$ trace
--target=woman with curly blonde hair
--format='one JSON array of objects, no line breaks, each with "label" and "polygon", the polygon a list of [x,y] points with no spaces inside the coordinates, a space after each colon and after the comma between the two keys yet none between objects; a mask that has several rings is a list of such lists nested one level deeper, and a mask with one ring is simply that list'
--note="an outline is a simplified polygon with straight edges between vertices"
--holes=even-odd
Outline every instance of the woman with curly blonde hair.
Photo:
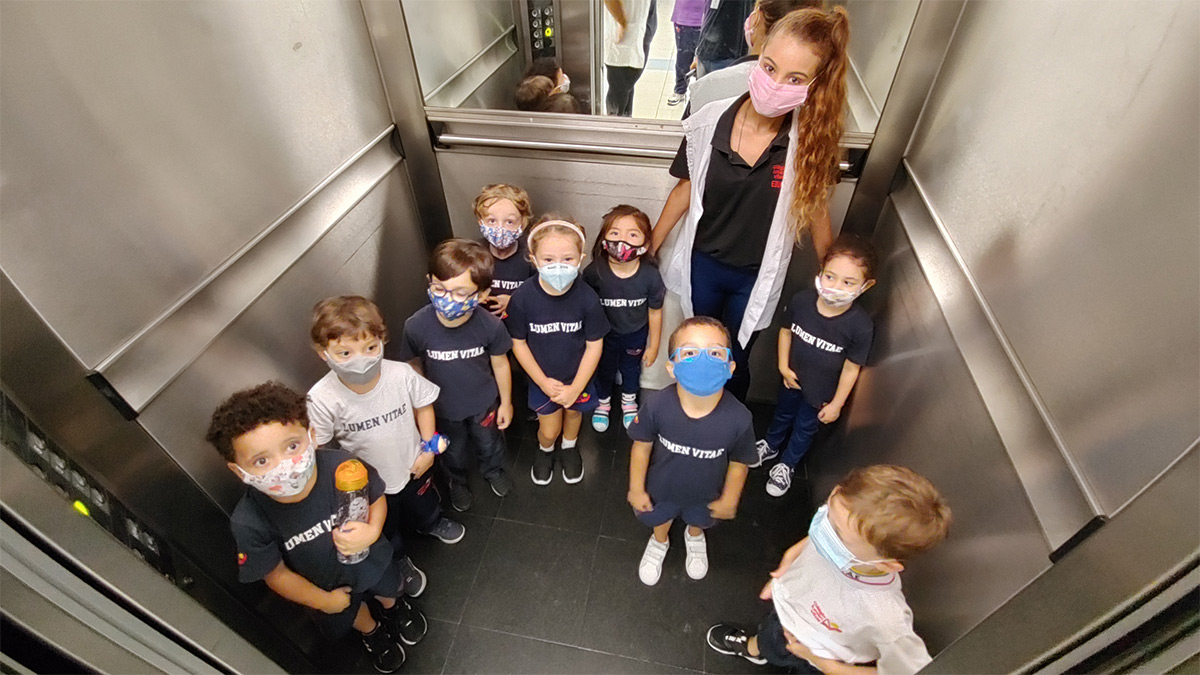
[{"label": "woman with curly blonde hair", "polygon": [[771,325],[793,249],[808,232],[819,260],[833,239],[827,201],[837,179],[846,92],[845,81],[849,27],[845,10],[837,6],[828,12],[810,7],[789,13],[772,26],[756,66],[749,73],[749,92],[739,97],[710,102],[683,122],[685,138],[669,171],[680,180],[668,197],[654,229],[652,247],[656,252],[681,219],[684,224],[662,268],[665,285],[680,296],[684,316],[703,315],[721,319],[735,336],[733,351],[737,367],[727,387],[741,400],[749,388],[748,354],[759,331]]}]

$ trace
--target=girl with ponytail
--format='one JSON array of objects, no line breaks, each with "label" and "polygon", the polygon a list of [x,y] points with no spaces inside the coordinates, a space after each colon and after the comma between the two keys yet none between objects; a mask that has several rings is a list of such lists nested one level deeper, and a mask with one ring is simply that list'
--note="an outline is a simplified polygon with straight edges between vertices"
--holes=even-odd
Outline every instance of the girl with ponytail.
[{"label": "girl with ponytail", "polygon": [[846,11],[838,6],[828,12],[813,7],[794,11],[773,22],[756,65],[748,72],[748,94],[706,104],[683,122],[685,139],[669,171],[680,180],[668,197],[653,233],[652,250],[656,251],[682,218],[684,224],[664,263],[663,274],[667,287],[679,295],[685,316],[703,315],[721,319],[736,337],[733,350],[738,367],[727,388],[743,401],[749,386],[748,354],[759,331],[771,324],[793,249],[809,233],[818,260],[833,241],[827,199],[837,180],[846,93],[845,80],[849,29]]}]

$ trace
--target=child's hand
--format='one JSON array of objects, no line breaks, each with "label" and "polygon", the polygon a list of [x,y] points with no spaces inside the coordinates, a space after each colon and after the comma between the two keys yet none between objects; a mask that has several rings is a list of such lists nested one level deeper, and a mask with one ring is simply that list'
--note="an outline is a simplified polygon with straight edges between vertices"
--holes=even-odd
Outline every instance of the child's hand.
[{"label": "child's hand", "polygon": [[350,593],[351,587],[345,586],[331,590],[326,593],[324,606],[318,608],[323,612],[329,614],[336,614],[341,612],[349,606],[350,602]]},{"label": "child's hand", "polygon": [[823,423],[829,424],[837,420],[840,415],[842,406],[829,403],[822,407],[818,414],[818,420]]},{"label": "child's hand", "polygon": [[797,374],[791,369],[787,367],[779,368],[783,379],[784,386],[789,389],[793,389],[797,390],[801,388]]},{"label": "child's hand", "polygon": [[496,415],[496,423],[498,429],[503,430],[507,428],[511,423],[513,416],[513,408],[511,404],[502,404],[497,408]]},{"label": "child's hand", "polygon": [[550,378],[546,378],[544,383],[538,385],[546,395],[553,400],[554,398],[566,385],[556,379]]},{"label": "child's hand", "polygon": [[653,504],[648,493],[644,490],[636,490],[630,489],[626,498],[635,511],[640,512],[647,512],[653,510]]},{"label": "child's hand", "polygon": [[491,295],[485,303],[490,312],[497,317],[501,317],[505,314],[511,295]]},{"label": "child's hand", "polygon": [[770,573],[771,579],[766,584],[760,593],[760,598],[764,600],[769,600],[772,596],[772,582],[783,574],[798,557],[807,543],[807,537],[786,550],[782,557],[779,565],[775,570]]},{"label": "child's hand", "polygon": [[552,401],[567,409],[574,404],[582,393],[582,388],[579,389],[564,385],[557,395],[551,397]]},{"label": "child's hand", "polygon": [[332,533],[334,543],[339,552],[347,556],[352,555],[368,548],[379,536],[369,524],[355,521],[349,521],[339,528],[335,528]]},{"label": "child's hand", "polygon": [[644,368],[650,368],[657,359],[658,353],[658,345],[652,346],[648,345],[644,352],[642,362]]},{"label": "child's hand", "polygon": [[718,499],[708,504],[712,517],[716,519],[729,520],[733,519],[736,515],[737,507],[737,503],[730,500]]},{"label": "child's hand", "polygon": [[431,468],[434,462],[435,454],[431,452],[420,451],[410,468],[410,473],[414,479],[419,478]]}]

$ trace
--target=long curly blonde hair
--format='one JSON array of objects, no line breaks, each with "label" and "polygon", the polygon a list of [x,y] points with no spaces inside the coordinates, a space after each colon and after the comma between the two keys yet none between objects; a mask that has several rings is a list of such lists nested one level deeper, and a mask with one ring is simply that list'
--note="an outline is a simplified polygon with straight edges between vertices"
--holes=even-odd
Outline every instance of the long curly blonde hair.
[{"label": "long curly blonde hair", "polygon": [[784,36],[811,47],[822,62],[809,87],[806,103],[797,110],[799,134],[794,152],[796,177],[790,209],[793,230],[797,241],[827,209],[828,189],[839,181],[840,140],[844,129],[844,112],[846,101],[847,46],[849,41],[849,21],[846,11],[840,6],[827,11],[811,8],[793,11],[775,23],[768,36],[767,43]]}]

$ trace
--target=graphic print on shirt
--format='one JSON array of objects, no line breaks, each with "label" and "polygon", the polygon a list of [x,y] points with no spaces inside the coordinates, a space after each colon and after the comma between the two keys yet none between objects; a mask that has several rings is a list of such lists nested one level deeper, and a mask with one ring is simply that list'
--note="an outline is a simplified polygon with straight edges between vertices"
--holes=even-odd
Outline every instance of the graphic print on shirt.
[{"label": "graphic print on shirt", "polygon": [[626,298],[608,298],[600,297],[600,304],[605,307],[623,308],[632,307],[638,307],[646,303],[647,299],[643,298],[630,299]]},{"label": "graphic print on shirt", "polygon": [[450,361],[474,358],[484,356],[486,351],[484,346],[467,349],[449,350],[426,350],[426,356],[431,359],[441,361]]},{"label": "graphic print on shirt", "polygon": [[795,323],[791,323],[791,331],[796,337],[808,344],[832,353],[843,353],[844,347],[814,336]]},{"label": "graphic print on shirt", "polygon": [[494,279],[491,285],[491,290],[494,292],[500,292],[497,294],[507,295],[524,283],[525,280],[510,280]]},{"label": "graphic print on shirt", "polygon": [[393,421],[406,413],[408,409],[407,403],[402,403],[398,408],[380,415],[360,421],[354,422],[347,422],[344,428],[347,433],[365,431]]},{"label": "graphic print on shirt", "polygon": [[337,513],[334,513],[327,518],[321,521],[307,529],[292,536],[284,542],[285,550],[290,551],[300,544],[306,543],[318,538],[327,532],[332,532]]},{"label": "graphic print on shirt", "polygon": [[816,601],[811,604],[810,611],[812,615],[821,625],[830,630],[836,632],[842,632],[841,628],[827,617]]},{"label": "graphic print on shirt", "polygon": [[674,454],[686,455],[700,459],[716,459],[722,456],[725,452],[725,448],[720,448],[709,450],[696,448],[689,446],[675,443],[665,438],[662,434],[658,434],[657,439],[662,446]]},{"label": "graphic print on shirt", "polygon": [[576,322],[553,322],[541,324],[530,323],[528,326],[530,332],[541,334],[560,333],[572,333],[581,331],[583,328],[583,321]]}]

